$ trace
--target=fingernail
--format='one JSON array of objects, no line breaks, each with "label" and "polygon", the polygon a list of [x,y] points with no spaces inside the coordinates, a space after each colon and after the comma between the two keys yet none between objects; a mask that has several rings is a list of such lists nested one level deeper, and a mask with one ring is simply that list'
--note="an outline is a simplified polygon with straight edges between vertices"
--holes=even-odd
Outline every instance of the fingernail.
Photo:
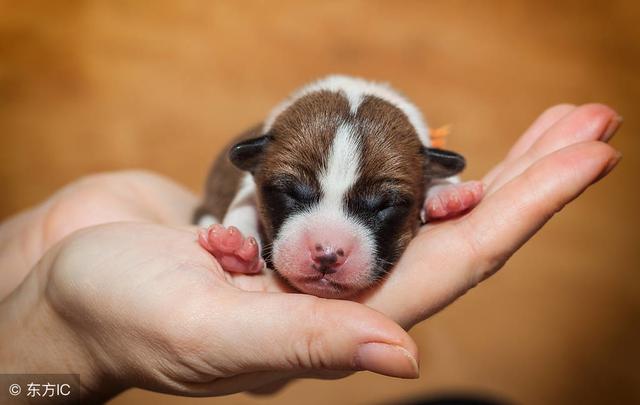
[{"label": "fingernail", "polygon": [[382,343],[368,343],[359,345],[354,361],[356,369],[366,370],[389,376],[404,378],[419,378],[419,367],[416,358],[407,350],[400,346]]},{"label": "fingernail", "polygon": [[600,139],[604,142],[607,142],[611,139],[623,122],[623,118],[621,116],[617,115],[611,119],[602,136]]},{"label": "fingernail", "polygon": [[596,180],[597,181],[598,181],[608,175],[617,165],[621,159],[622,157],[622,153],[617,151],[615,156],[610,160],[605,168],[601,173]]}]

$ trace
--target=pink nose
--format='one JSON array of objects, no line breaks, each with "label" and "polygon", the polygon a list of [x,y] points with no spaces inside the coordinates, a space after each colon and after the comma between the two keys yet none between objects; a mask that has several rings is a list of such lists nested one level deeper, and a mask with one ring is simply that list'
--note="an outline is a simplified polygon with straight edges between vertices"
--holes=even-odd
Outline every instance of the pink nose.
[{"label": "pink nose", "polygon": [[336,272],[345,261],[347,256],[342,248],[337,248],[333,246],[316,243],[312,250],[311,254],[312,260],[313,258],[312,268],[324,274],[331,274]]}]

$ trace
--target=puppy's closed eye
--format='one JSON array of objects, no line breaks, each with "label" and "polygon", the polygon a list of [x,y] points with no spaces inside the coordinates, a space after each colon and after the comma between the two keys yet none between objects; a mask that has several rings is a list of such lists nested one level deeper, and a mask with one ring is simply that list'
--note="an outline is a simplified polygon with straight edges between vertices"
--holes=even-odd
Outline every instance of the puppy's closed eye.
[{"label": "puppy's closed eye", "polygon": [[312,187],[303,183],[295,182],[287,185],[282,192],[289,198],[298,202],[307,204],[312,203],[319,201],[320,197],[320,193],[318,192]]}]

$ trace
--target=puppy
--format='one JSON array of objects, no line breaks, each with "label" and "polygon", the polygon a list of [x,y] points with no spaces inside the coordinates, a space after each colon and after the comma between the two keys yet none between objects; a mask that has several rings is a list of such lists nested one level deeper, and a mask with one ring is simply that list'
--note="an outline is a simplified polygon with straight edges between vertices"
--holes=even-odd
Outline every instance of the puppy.
[{"label": "puppy", "polygon": [[465,159],[457,153],[431,147],[429,130],[418,108],[389,86],[346,76],[330,76],[303,87],[273,109],[264,122],[238,137],[228,152],[217,158],[207,180],[204,202],[195,214],[195,222],[208,229],[200,231],[199,242],[216,257],[226,271],[248,273],[261,272],[265,262],[299,291],[323,297],[346,298],[381,280],[391,269],[423,222],[455,216],[473,207],[482,197],[481,182],[459,183],[454,176],[465,168]]}]

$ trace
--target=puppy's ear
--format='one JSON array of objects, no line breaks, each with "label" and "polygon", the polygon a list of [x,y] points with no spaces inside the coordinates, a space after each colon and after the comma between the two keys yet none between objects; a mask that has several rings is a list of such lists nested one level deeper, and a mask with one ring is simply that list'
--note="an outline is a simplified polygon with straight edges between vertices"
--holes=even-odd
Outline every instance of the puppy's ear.
[{"label": "puppy's ear", "polygon": [[466,162],[464,157],[454,152],[441,149],[427,147],[423,147],[423,153],[426,158],[425,173],[428,177],[435,178],[446,178],[460,173],[466,167]]},{"label": "puppy's ear", "polygon": [[245,171],[254,172],[257,168],[262,159],[263,153],[271,138],[269,135],[265,135],[258,137],[243,141],[236,144],[229,150],[229,160],[238,168]]}]

